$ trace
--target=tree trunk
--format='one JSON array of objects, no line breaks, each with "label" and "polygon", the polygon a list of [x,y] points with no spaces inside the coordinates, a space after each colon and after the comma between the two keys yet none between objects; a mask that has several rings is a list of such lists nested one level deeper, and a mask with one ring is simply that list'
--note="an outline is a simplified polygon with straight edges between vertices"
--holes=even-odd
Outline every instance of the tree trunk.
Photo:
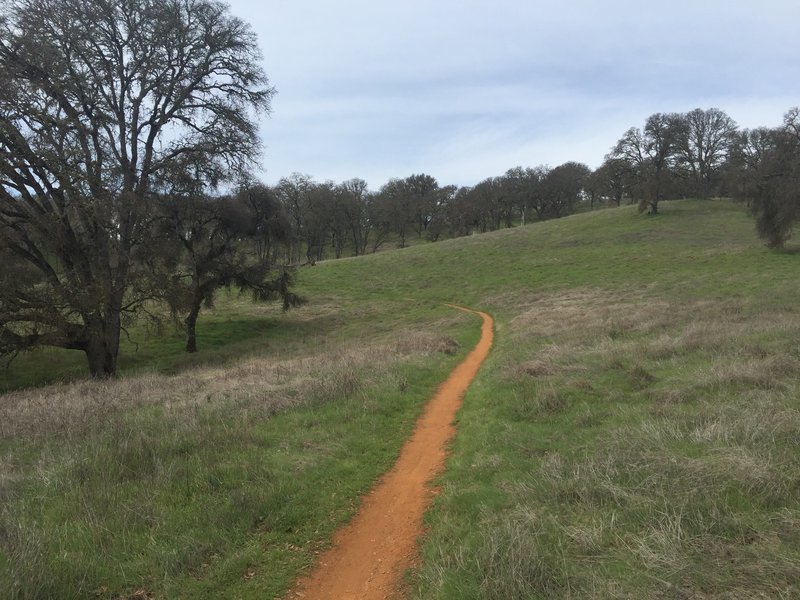
[{"label": "tree trunk", "polygon": [[104,316],[98,315],[92,318],[87,325],[88,336],[84,350],[86,355],[91,376],[95,378],[108,378],[114,376],[116,373],[120,334],[120,312],[112,309]]},{"label": "tree trunk", "polygon": [[183,320],[186,328],[186,342],[185,351],[188,353],[193,353],[197,352],[196,325],[201,306],[199,302],[195,302],[190,311],[189,315]]}]

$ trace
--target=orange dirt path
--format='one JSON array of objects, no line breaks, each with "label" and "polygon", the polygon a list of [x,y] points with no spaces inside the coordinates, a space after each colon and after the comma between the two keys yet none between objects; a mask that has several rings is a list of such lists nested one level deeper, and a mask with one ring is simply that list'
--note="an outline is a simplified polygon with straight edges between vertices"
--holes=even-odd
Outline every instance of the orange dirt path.
[{"label": "orange dirt path", "polygon": [[490,350],[493,339],[493,320],[488,314],[450,305],[454,308],[481,316],[483,321],[480,341],[464,360],[455,368],[430,401],[416,424],[413,434],[406,442],[395,465],[363,499],[359,511],[350,523],[335,534],[332,548],[323,554],[314,570],[296,586],[293,597],[314,600],[381,600],[394,597],[400,592],[403,574],[411,565],[417,551],[416,541],[423,532],[423,515],[434,493],[428,484],[443,471],[447,444],[455,434],[454,419],[464,394]]}]

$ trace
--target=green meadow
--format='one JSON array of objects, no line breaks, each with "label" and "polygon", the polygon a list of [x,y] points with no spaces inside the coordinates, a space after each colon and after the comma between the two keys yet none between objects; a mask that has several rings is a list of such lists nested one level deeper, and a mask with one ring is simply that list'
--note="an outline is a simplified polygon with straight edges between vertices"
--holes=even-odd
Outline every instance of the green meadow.
[{"label": "green meadow", "polygon": [[458,432],[427,523],[419,564],[407,577],[410,597],[423,599],[632,598],[791,598],[800,596],[800,246],[795,242],[782,252],[768,251],[759,241],[743,205],[717,200],[665,202],[658,217],[639,215],[633,207],[602,210],[516,228],[318,264],[299,271],[298,289],[310,302],[288,313],[227,294],[198,323],[200,353],[184,356],[179,333],[132,323],[121,361],[122,377],[105,383],[85,380],[81,355],[42,351],[19,357],[0,373],[0,598],[280,598],[357,508],[359,496],[391,465],[426,400],[479,337],[479,320],[444,306],[452,302],[490,312],[496,319],[495,344],[458,416]]}]

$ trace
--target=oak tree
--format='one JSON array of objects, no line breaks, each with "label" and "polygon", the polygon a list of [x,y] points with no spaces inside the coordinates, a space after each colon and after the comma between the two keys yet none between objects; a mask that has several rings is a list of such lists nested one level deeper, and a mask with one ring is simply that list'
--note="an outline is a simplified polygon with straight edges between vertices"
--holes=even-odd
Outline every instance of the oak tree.
[{"label": "oak tree", "polygon": [[607,158],[621,159],[628,165],[633,176],[632,190],[639,196],[639,212],[649,211],[652,215],[658,213],[658,204],[666,195],[673,172],[676,153],[676,145],[681,131],[682,123],[680,115],[672,113],[656,113],[647,118],[644,129],[630,128],[617,143]]},{"label": "oak tree", "polygon": [[176,315],[180,315],[186,334],[186,352],[197,352],[196,326],[201,309],[213,307],[218,290],[222,288],[234,288],[243,293],[250,293],[254,301],[282,300],[284,310],[301,304],[304,300],[289,289],[293,281],[293,271],[284,265],[276,264],[259,257],[253,246],[262,238],[258,229],[259,221],[247,193],[240,193],[234,196],[211,197],[199,194],[177,194],[164,199],[159,207],[161,216],[160,227],[163,234],[162,252],[174,258],[169,279],[163,286],[165,299]]},{"label": "oak tree", "polygon": [[679,162],[687,172],[692,183],[691,192],[702,197],[707,197],[715,191],[720,171],[735,140],[737,129],[736,122],[723,111],[717,108],[703,109],[698,108],[681,116],[676,144],[676,152]]},{"label": "oak tree", "polygon": [[756,219],[756,229],[768,247],[778,249],[783,247],[792,234],[794,228],[800,219],[800,108],[794,107],[786,113],[782,127],[772,132],[770,144],[766,147],[758,169],[758,179],[750,208]]},{"label": "oak tree", "polygon": [[0,250],[14,256],[25,274],[0,290],[0,351],[9,352],[41,344],[84,351],[94,377],[115,374],[123,318],[153,294],[145,282],[155,256],[148,256],[154,205],[172,173],[191,167],[194,177],[214,185],[249,167],[259,148],[254,112],[268,110],[273,91],[261,67],[255,35],[247,24],[229,14],[226,5],[215,0],[10,0],[0,18],[0,186]]}]

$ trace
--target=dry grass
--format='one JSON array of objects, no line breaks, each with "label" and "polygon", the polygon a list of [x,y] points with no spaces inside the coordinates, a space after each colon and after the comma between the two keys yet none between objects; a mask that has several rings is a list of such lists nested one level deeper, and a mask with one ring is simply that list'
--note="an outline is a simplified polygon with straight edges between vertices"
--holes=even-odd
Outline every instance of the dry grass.
[{"label": "dry grass", "polygon": [[234,402],[238,408],[250,410],[252,418],[266,418],[300,403],[337,396],[351,387],[354,392],[360,384],[355,373],[369,366],[370,378],[381,378],[400,355],[425,354],[440,352],[451,354],[458,345],[452,338],[439,337],[412,332],[401,336],[396,343],[351,347],[337,353],[321,352],[304,357],[277,361],[272,358],[252,358],[229,368],[199,368],[177,375],[143,374],[102,382],[84,381],[0,394],[0,439],[70,437],[80,436],[95,428],[105,427],[119,414],[144,406],[159,406],[170,412],[192,413],[192,408],[223,400]]},{"label": "dry grass", "polygon": [[589,288],[585,289],[574,289],[559,293],[531,297],[519,305],[517,315],[509,321],[509,327],[515,335],[564,336],[569,339],[576,335],[580,339],[596,339],[601,331],[614,338],[631,331],[647,332],[663,326],[670,321],[670,305],[663,301],[646,301],[642,291],[626,293]]},{"label": "dry grass", "polygon": [[[800,514],[800,354],[797,350],[800,316],[795,311],[773,312],[740,300],[678,302],[649,298],[645,289],[635,293],[582,289],[547,295],[514,298],[520,305],[508,325],[508,346],[497,360],[492,379],[506,402],[499,405],[507,425],[485,450],[474,449],[478,457],[496,456],[493,468],[477,457],[470,464],[503,492],[503,500],[491,499],[496,511],[475,525],[480,535],[465,535],[461,551],[439,549],[445,569],[420,573],[426,590],[440,590],[442,597],[504,598],[596,598],[711,599],[800,597],[800,540],[796,528]],[[480,498],[474,486],[466,497]],[[455,584],[455,576],[472,583]]]},{"label": "dry grass", "polygon": [[[147,373],[107,381],[66,383],[0,395],[0,590],[9,598],[92,597],[96,588],[105,588],[96,598],[126,597],[135,589],[186,597],[193,593],[178,590],[172,582],[196,573],[198,582],[211,568],[228,569],[212,578],[221,587],[229,576],[241,582],[235,558],[245,537],[256,531],[279,544],[266,550],[254,547],[256,558],[281,564],[281,578],[249,584],[279,590],[310,550],[308,539],[323,537],[332,515],[339,519],[352,508],[348,500],[382,471],[428,390],[422,377],[409,379],[408,370],[431,374],[431,367],[460,348],[456,339],[407,327],[382,335],[379,341],[349,340],[332,351],[329,343],[306,342],[315,349],[278,359],[275,354],[243,359],[227,367],[199,367],[174,375]],[[317,496],[327,486],[340,492],[321,501]],[[364,429],[379,433],[364,437]],[[285,548],[303,548],[303,554]]]},{"label": "dry grass", "polygon": [[428,354],[439,352],[452,355],[458,351],[460,346],[456,340],[449,336],[437,335],[433,333],[423,332],[416,332],[405,337],[397,346],[397,350],[404,354],[416,352],[420,352]]}]

